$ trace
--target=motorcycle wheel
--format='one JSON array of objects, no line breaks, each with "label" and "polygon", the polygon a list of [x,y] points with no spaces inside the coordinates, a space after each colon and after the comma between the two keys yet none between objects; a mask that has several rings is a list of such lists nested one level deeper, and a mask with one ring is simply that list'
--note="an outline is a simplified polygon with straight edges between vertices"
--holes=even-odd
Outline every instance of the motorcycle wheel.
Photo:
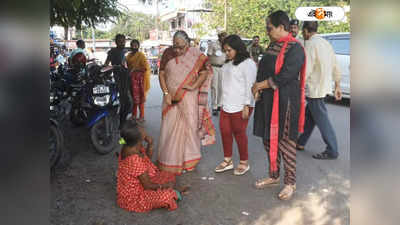
[{"label": "motorcycle wheel", "polygon": [[85,124],[87,119],[86,120],[86,116],[84,114],[83,110],[82,110],[78,108],[72,108],[70,114],[70,121],[76,126],[81,126]]},{"label": "motorcycle wheel", "polygon": [[110,119],[111,131],[112,131],[110,135],[106,135],[106,125],[105,118],[103,118],[95,124],[94,125],[91,129],[90,133],[91,141],[94,146],[96,151],[100,154],[107,154],[113,151],[117,144],[119,135],[118,132],[118,120],[117,122],[115,118],[108,118]]},{"label": "motorcycle wheel", "polygon": [[62,134],[56,126],[52,125],[50,125],[49,134],[49,157],[50,169],[53,169],[59,160],[61,155],[62,146],[63,140]]}]

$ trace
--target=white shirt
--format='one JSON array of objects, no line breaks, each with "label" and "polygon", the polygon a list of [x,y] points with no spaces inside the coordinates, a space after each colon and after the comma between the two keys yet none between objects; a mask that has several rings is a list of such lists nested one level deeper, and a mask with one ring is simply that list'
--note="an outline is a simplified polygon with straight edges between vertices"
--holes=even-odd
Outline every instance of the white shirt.
[{"label": "white shirt", "polygon": [[251,91],[251,87],[252,87],[256,80],[257,72],[257,67],[255,63],[252,59],[249,58],[235,66],[231,61],[225,64],[222,68],[223,72],[222,79],[222,107],[224,111],[230,113],[234,113],[242,111],[245,105],[252,107],[255,105],[255,101]]},{"label": "white shirt", "polygon": [[328,93],[332,93],[332,79],[336,82],[340,82],[341,78],[341,72],[339,66],[336,61],[336,56],[332,46],[329,42],[318,35],[313,35],[310,39],[305,41],[305,50],[307,58],[306,77],[306,96],[310,98],[324,98]]}]

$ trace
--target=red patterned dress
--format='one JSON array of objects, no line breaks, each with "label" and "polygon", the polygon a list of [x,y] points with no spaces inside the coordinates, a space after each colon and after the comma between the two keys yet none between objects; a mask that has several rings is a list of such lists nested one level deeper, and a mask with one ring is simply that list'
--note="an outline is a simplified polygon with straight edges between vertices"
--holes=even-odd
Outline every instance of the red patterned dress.
[{"label": "red patterned dress", "polygon": [[142,149],[143,157],[136,154],[131,155],[122,160],[120,154],[119,159],[117,185],[117,203],[120,207],[129,211],[140,212],[147,212],[156,208],[167,208],[171,211],[177,209],[177,202],[178,196],[172,188],[167,189],[149,190],[145,190],[139,180],[139,176],[146,172],[149,174],[150,179],[153,183],[162,184],[172,181],[175,181],[175,175],[167,172],[161,171],[154,165],[146,154],[144,149]]}]

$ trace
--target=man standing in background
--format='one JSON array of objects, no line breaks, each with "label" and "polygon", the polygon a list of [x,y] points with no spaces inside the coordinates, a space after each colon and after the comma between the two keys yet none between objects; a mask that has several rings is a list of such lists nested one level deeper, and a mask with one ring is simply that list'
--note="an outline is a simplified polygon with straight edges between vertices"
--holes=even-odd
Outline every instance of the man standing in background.
[{"label": "man standing in background", "polygon": [[290,32],[294,38],[297,38],[299,31],[299,20],[295,19],[292,19],[290,22]]},{"label": "man standing in background", "polygon": [[340,88],[341,73],[338,65],[336,61],[336,56],[332,46],[329,42],[317,34],[318,26],[318,22],[314,21],[305,21],[302,28],[302,32],[305,42],[305,50],[307,58],[306,85],[306,95],[307,103],[305,115],[305,121],[304,132],[298,140],[297,147],[298,150],[304,150],[304,148],[316,125],[317,126],[326,145],[326,149],[321,153],[311,156],[316,159],[335,159],[339,156],[338,149],[338,145],[336,135],[328,116],[328,112],[324,101],[327,94],[332,92],[332,80],[335,80],[335,86],[334,95],[336,100],[340,100],[342,96]]},{"label": "man standing in background", "polygon": [[218,112],[221,106],[222,84],[222,67],[225,62],[226,58],[225,54],[222,50],[222,44],[224,39],[226,38],[227,34],[226,32],[222,32],[218,34],[218,42],[212,42],[209,44],[207,54],[209,58],[209,62],[211,63],[213,70],[213,74],[211,86],[211,106],[213,111],[213,115],[216,116],[218,115]]},{"label": "man standing in background", "polygon": [[108,51],[107,55],[108,55],[106,60],[104,64],[106,66],[108,66],[111,61],[112,66],[113,65],[124,65],[126,68],[126,62],[125,58],[127,51],[125,48],[126,42],[126,40],[125,35],[121,34],[117,34],[115,38],[115,40],[116,48],[112,48],[112,49]]},{"label": "man standing in background", "polygon": [[117,47],[112,49],[108,51],[108,55],[104,65],[107,66],[111,63],[114,66],[121,66],[119,67],[115,67],[114,72],[115,72],[115,76],[120,94],[121,109],[120,110],[120,126],[121,128],[127,117],[132,111],[132,96],[131,92],[132,88],[131,79],[130,75],[127,69],[126,60],[126,55],[127,51],[125,48],[126,42],[125,35],[121,34],[117,34],[115,38],[115,42]]},{"label": "man standing in background", "polygon": [[255,62],[258,66],[259,58],[259,56],[264,54],[265,51],[264,51],[263,47],[259,45],[259,36],[255,36],[254,35],[253,40],[251,45],[249,45],[248,49],[247,49],[250,54],[251,57]]},{"label": "man standing in background", "polygon": [[70,55],[70,59],[71,58],[78,53],[83,53],[86,57],[87,58],[88,58],[88,54],[86,50],[85,51],[86,46],[84,41],[83,40],[79,40],[76,42],[77,48],[72,51]]}]

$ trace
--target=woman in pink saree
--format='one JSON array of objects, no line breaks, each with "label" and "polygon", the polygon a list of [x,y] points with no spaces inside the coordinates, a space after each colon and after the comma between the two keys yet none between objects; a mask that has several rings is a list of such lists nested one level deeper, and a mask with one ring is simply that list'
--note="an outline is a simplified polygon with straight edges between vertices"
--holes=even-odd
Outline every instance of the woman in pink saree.
[{"label": "woman in pink saree", "polygon": [[212,73],[211,67],[207,61],[207,57],[197,48],[189,46],[190,40],[187,34],[183,31],[178,31],[174,34],[173,41],[173,46],[165,50],[161,60],[159,78],[164,97],[163,100],[161,129],[158,150],[158,165],[160,169],[166,171],[179,175],[184,171],[193,171],[201,158],[201,154],[200,149],[201,145],[206,145],[215,143],[215,129],[207,106],[208,94]]}]

